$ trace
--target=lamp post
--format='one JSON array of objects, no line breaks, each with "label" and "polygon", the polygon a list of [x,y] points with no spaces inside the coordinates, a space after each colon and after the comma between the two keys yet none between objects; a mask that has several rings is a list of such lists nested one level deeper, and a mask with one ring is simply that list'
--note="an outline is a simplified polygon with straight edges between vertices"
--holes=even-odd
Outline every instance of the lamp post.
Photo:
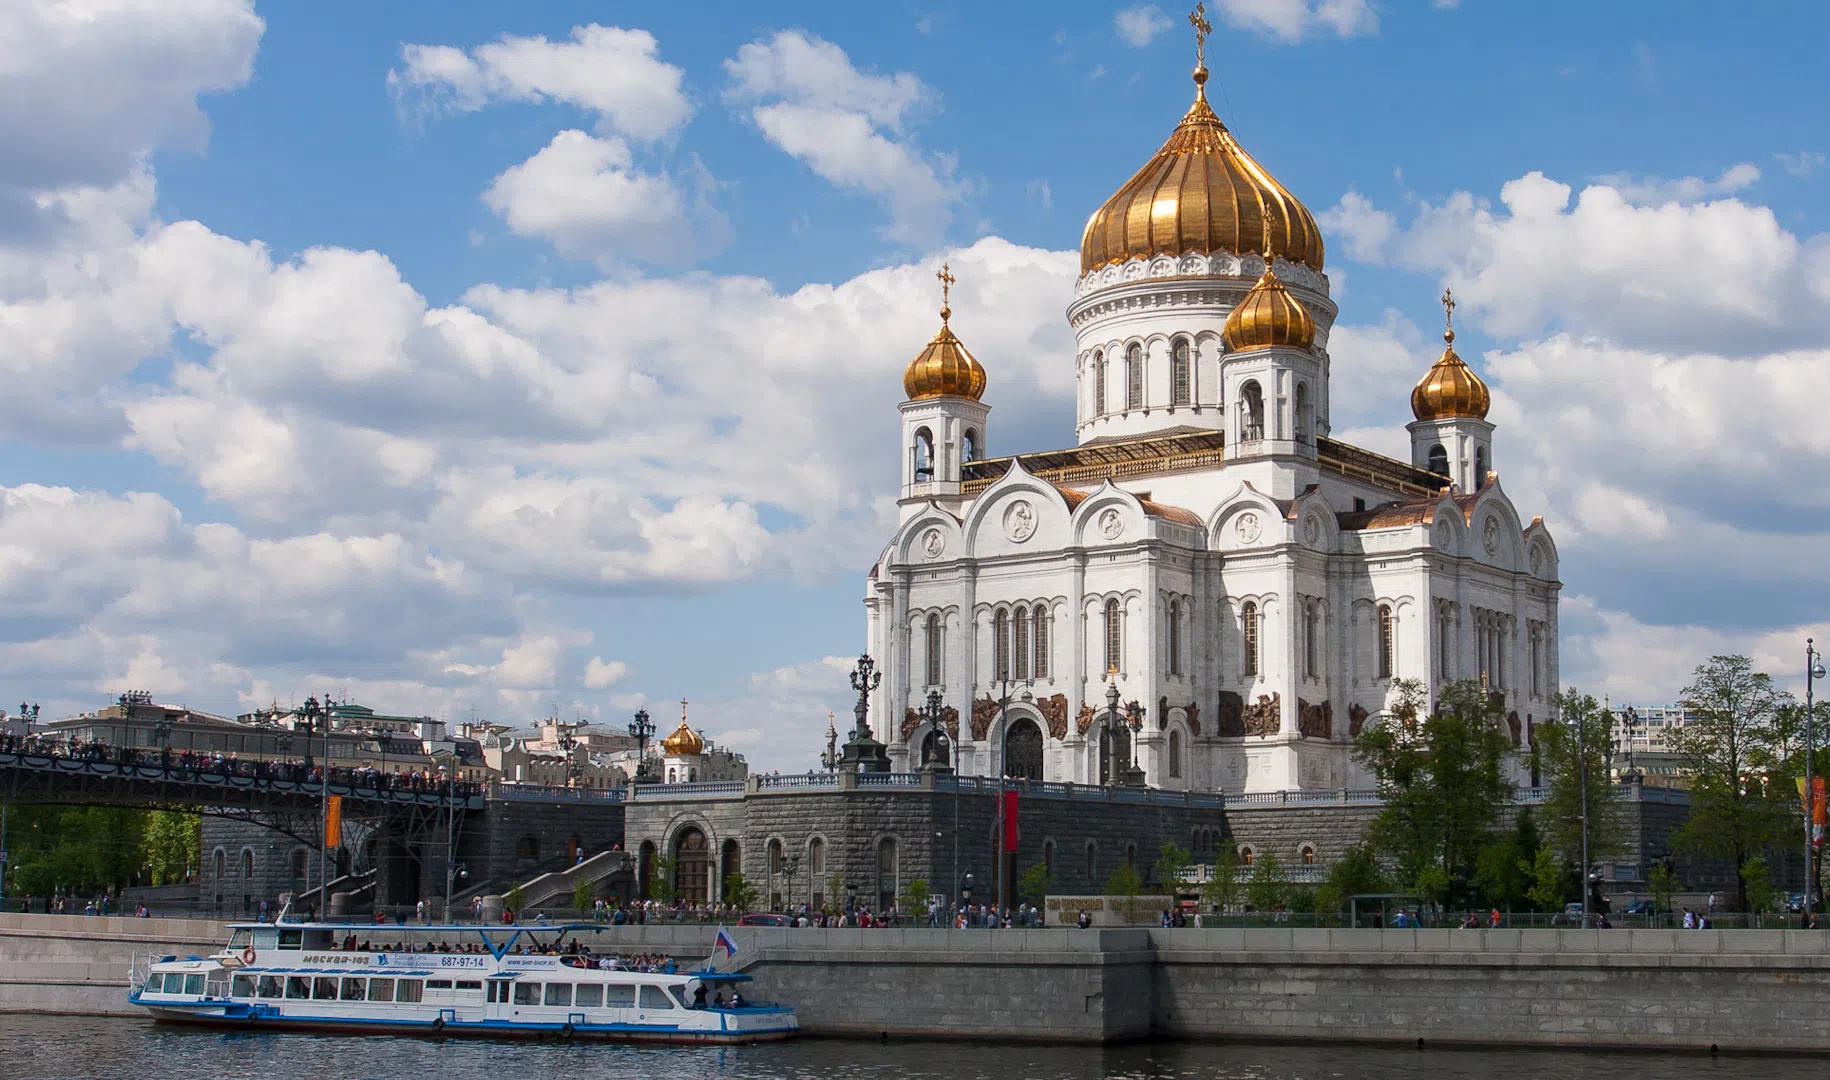
[{"label": "lamp post", "polygon": [[628,732],[638,742],[638,761],[635,775],[631,782],[642,782],[647,776],[647,762],[645,750],[648,740],[655,734],[655,726],[646,710],[638,710],[628,726]]},{"label": "lamp post", "polygon": [[[305,743],[305,767],[308,782],[312,769],[311,736],[313,731],[323,726],[321,733],[325,740],[324,753],[326,762],[329,758],[328,737],[328,713],[315,696],[308,696],[301,713],[306,726]],[[325,776],[321,782],[320,847],[320,861],[319,902],[320,914],[326,913],[328,906],[328,820],[329,776],[327,767]]]},{"label": "lamp post", "polygon": [[786,904],[789,914],[792,916],[794,892],[792,880],[798,870],[800,859],[799,854],[789,854],[783,860],[782,868],[786,883]]},{"label": "lamp post", "polygon": [[566,754],[567,787],[577,787],[583,772],[583,764],[577,760],[576,751],[580,743],[577,732],[589,724],[588,720],[580,718],[569,725],[556,724],[558,745]]},{"label": "lamp post", "polygon": [[859,696],[854,708],[855,726],[839,758],[840,770],[850,772],[885,773],[890,770],[887,748],[873,736],[868,719],[869,695],[881,685],[883,677],[869,654],[862,654],[855,668],[850,674],[851,685]]},{"label": "lamp post", "polygon": [[1005,844],[1005,785],[1006,765],[1003,754],[1004,739],[1008,731],[1008,708],[1012,680],[1007,670],[1001,682],[1000,697],[999,732],[991,750],[997,786],[993,843],[993,906],[1000,910],[1005,906],[1008,889]]},{"label": "lamp post", "polygon": [[1808,927],[1816,899],[1814,895],[1814,851],[1817,840],[1815,818],[1816,803],[1814,787],[1814,682],[1826,676],[1821,653],[1814,649],[1814,639],[1808,637],[1806,663],[1807,686],[1805,723],[1806,741],[1805,770],[1805,838],[1804,861],[1805,877],[1802,925]]},{"label": "lamp post", "polygon": [[[1579,707],[1576,712],[1579,788],[1579,795],[1581,803],[1582,909],[1582,927],[1589,928],[1591,909],[1590,899],[1591,893],[1589,857],[1589,821],[1587,783],[1588,765],[1585,736],[1587,716]],[[1604,711],[1611,716],[1611,712],[1604,704]]]}]

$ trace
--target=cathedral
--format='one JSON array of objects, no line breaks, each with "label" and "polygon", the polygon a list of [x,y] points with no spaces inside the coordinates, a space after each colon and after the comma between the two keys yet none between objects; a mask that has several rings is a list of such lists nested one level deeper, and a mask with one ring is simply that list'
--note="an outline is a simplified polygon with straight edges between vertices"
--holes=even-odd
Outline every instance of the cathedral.
[{"label": "cathedral", "polygon": [[1443,353],[1411,390],[1410,461],[1397,460],[1331,439],[1329,334],[1335,318],[1321,234],[1311,212],[1245,151],[1205,100],[1206,67],[1197,60],[1194,101],[1161,149],[1088,220],[1067,320],[1074,331],[1077,387],[1074,446],[1014,456],[992,457],[987,370],[950,329],[944,268],[940,331],[906,368],[901,416],[900,526],[867,577],[867,647],[886,673],[869,715],[897,770],[946,765],[965,775],[1235,793],[1371,787],[1349,752],[1354,737],[1389,714],[1395,679],[1421,680],[1431,697],[1453,681],[1480,680],[1504,707],[1512,740],[1523,752],[1558,686],[1557,547],[1540,517],[1524,522],[1500,483],[1488,387],[1455,353],[1451,297]]}]

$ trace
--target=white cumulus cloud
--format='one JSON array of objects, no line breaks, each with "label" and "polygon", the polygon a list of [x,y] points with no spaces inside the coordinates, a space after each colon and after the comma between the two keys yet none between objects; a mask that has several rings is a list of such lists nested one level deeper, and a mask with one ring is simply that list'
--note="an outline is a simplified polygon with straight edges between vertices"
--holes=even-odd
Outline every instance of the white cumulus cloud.
[{"label": "white cumulus cloud", "polygon": [[1344,37],[1376,33],[1378,29],[1378,16],[1369,0],[1218,0],[1217,9],[1229,25],[1265,34],[1282,41],[1294,43],[1315,32],[1325,32]]},{"label": "white cumulus cloud", "polygon": [[1175,22],[1157,5],[1141,5],[1120,10],[1114,17],[1115,28],[1119,35],[1128,45],[1138,48],[1146,47],[1159,35],[1173,26]]}]

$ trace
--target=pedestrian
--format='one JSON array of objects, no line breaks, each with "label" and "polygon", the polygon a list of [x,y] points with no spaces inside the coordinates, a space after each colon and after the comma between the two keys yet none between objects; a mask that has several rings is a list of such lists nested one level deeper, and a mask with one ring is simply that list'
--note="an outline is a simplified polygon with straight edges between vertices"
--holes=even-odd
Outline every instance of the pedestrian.
[{"label": "pedestrian", "polygon": [[1490,912],[1489,921],[1489,927],[1495,929],[1499,928],[1501,924],[1501,914],[1498,908],[1494,907]]}]

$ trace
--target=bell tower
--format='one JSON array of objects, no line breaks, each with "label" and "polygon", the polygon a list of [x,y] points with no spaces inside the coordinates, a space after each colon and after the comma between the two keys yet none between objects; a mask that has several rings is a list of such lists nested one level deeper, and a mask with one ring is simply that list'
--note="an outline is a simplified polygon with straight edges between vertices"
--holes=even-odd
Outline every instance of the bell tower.
[{"label": "bell tower", "polygon": [[962,486],[963,465],[985,455],[986,423],[990,407],[980,402],[987,383],[985,370],[950,330],[950,286],[957,281],[945,264],[937,275],[943,289],[942,327],[921,353],[910,362],[903,377],[907,399],[899,406],[902,417],[902,516],[905,520],[930,500],[958,514],[963,501]]},{"label": "bell tower", "polygon": [[1461,492],[1476,492],[1485,484],[1487,473],[1493,469],[1492,448],[1493,425],[1485,419],[1492,401],[1488,387],[1455,351],[1452,317],[1455,301],[1447,288],[1441,299],[1445,311],[1444,352],[1414,388],[1411,399],[1415,421],[1406,426],[1411,436],[1414,465],[1441,475]]}]

